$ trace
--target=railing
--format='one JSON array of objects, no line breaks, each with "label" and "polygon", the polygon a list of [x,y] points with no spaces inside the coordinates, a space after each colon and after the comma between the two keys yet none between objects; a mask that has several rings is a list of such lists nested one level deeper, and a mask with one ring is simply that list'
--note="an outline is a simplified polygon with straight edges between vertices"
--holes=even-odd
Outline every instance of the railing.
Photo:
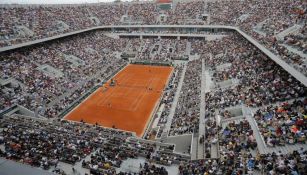
[{"label": "railing", "polygon": [[131,64],[135,64],[148,65],[164,66],[172,66],[172,62],[167,61],[163,61],[147,60],[144,61],[138,60],[134,61],[131,61]]},{"label": "railing", "polygon": [[6,114],[10,112],[16,108],[18,106],[16,104],[6,109],[3,109],[5,110],[1,112],[0,115],[0,119]]},{"label": "railing", "polygon": [[[234,30],[238,29],[236,27],[219,25],[111,25],[107,26],[101,26],[93,27],[76,31],[74,31],[57,35],[49,37],[21,43],[9,46],[7,46],[0,48],[0,52],[2,52],[10,50],[28,46],[36,44],[53,40],[69,36],[73,36],[74,35],[96,30],[118,30],[125,29],[129,30],[134,29],[142,29],[142,28],[150,30],[157,29],[173,28],[177,28],[178,30],[187,29],[205,29],[215,31],[227,31]],[[195,36],[192,34],[188,35],[191,36]]]}]

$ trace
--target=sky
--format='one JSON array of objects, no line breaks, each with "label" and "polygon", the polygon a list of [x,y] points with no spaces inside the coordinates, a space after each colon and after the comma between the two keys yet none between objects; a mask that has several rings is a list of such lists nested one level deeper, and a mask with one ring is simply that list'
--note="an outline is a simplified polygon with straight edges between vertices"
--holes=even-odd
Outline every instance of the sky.
[{"label": "sky", "polygon": [[[0,0],[0,4],[10,4],[14,3],[23,4],[70,4],[85,3],[89,3],[106,2],[112,2],[115,0]],[[126,1],[128,0],[123,0]]]}]

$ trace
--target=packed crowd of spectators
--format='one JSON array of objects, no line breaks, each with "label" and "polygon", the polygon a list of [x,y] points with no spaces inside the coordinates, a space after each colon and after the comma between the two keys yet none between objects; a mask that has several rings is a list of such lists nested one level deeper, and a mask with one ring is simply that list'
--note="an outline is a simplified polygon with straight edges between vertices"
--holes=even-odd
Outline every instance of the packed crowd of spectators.
[{"label": "packed crowd of spectators", "polygon": [[[154,39],[149,39],[139,40],[140,43],[141,41],[139,52],[137,54],[137,58],[135,59],[142,60],[155,60],[153,59],[158,57],[153,57],[159,54],[160,45],[157,45],[158,39],[156,38],[152,38]],[[165,58],[160,58],[163,59]]]},{"label": "packed crowd of spectators", "polygon": [[142,24],[149,25],[156,24],[158,15],[159,13],[157,9],[157,7],[155,3],[149,2],[148,3],[144,2],[145,3],[130,4],[128,7],[128,12],[127,14],[131,21],[138,24]]},{"label": "packed crowd of spectators", "polygon": [[[243,104],[252,107],[260,107],[253,116],[266,145],[272,147],[294,144],[306,143],[306,96],[307,88],[299,82],[242,37],[232,34],[219,40],[205,42],[201,40],[148,39],[115,39],[107,37],[100,32],[96,31],[42,44],[31,48],[25,48],[1,55],[0,73],[1,79],[7,80],[11,78],[19,82],[0,87],[0,112],[16,104],[20,104],[33,111],[42,107],[47,108],[39,113],[48,117],[55,117],[77,99],[98,83],[117,72],[127,62],[116,57],[114,53],[118,51],[137,52],[136,58],[140,60],[153,60],[164,61],[171,60],[176,54],[184,55],[189,42],[191,42],[191,54],[200,54],[209,69],[216,88],[205,94],[205,133],[201,138],[205,148],[204,153],[206,159],[187,163],[183,159],[179,166],[179,173],[183,175],[194,174],[238,174],[260,172],[268,174],[306,174],[307,152],[303,148],[292,153],[284,154],[275,152],[261,155],[251,153],[257,152],[257,144],[249,122],[244,119],[234,122],[230,122],[221,127],[216,123],[215,112],[218,108],[224,118],[230,119],[234,116],[225,108]],[[306,59],[300,55],[288,50],[290,46],[306,55],[306,1],[274,0],[270,1],[260,0],[248,0],[246,1],[198,1],[177,3],[174,10],[162,12],[168,17],[165,22],[157,20],[160,13],[155,3],[122,3],[91,5],[51,6],[22,6],[0,7],[0,47],[37,39],[100,25],[120,24],[122,15],[127,15],[132,22],[144,24],[202,24],[202,15],[206,10],[210,15],[211,24],[217,24],[237,26],[293,66],[306,74]],[[59,161],[74,164],[90,154],[90,160],[82,160],[82,166],[90,170],[92,174],[116,174],[116,170],[125,159],[143,156],[149,163],[140,166],[140,174],[167,174],[167,170],[154,164],[170,165],[182,160],[173,153],[174,147],[166,148],[156,151],[156,144],[128,139],[132,134],[115,130],[64,121],[55,120],[52,124],[44,121],[11,117],[1,121],[0,125],[3,130],[0,139],[0,144],[4,143],[5,151],[0,150],[0,156],[46,169],[57,165]],[[197,132],[199,127],[202,59],[188,62],[182,87],[169,133],[171,136]],[[158,123],[159,129],[157,137],[161,136],[164,125],[167,121],[182,72],[183,65],[177,66],[164,94],[161,104],[165,105]],[[280,39],[275,35],[294,25],[302,26],[297,32],[289,34]],[[210,146],[219,144],[220,159],[210,159]],[[47,65],[58,70],[52,76],[45,74],[40,68]],[[222,86],[225,81],[231,81],[230,86]],[[275,106],[271,104],[284,102]],[[57,76],[58,71],[63,76]]]},{"label": "packed crowd of spectators", "polygon": [[[211,69],[213,73],[213,79],[215,82],[219,82],[231,79],[236,79],[237,83],[233,83],[229,86],[222,87],[216,86],[216,90],[206,93],[206,101],[208,102],[206,108],[209,111],[213,109],[224,108],[244,104],[248,106],[255,107],[292,99],[306,96],[306,87],[296,80],[289,74],[253,46],[242,39],[241,37],[235,35],[228,38],[223,38],[222,41],[209,43],[208,46],[212,54],[212,59],[208,59],[206,63]],[[227,64],[230,64],[229,68],[217,69],[217,67]],[[221,46],[225,46],[224,53],[219,53],[218,50]],[[224,41],[226,41],[224,44],[218,45]],[[213,53],[218,53],[217,56]]]},{"label": "packed crowd of spectators", "polygon": [[[73,37],[64,39],[59,41],[55,41],[30,48],[26,48],[13,52],[11,52],[1,55],[1,62],[0,66],[2,71],[0,74],[2,80],[11,79],[18,80],[18,83],[10,87],[1,86],[1,93],[0,97],[1,101],[1,111],[15,104],[22,105],[33,111],[40,107],[47,108],[41,114],[50,117],[54,117],[62,110],[88,90],[100,81],[115,73],[121,67],[127,63],[123,59],[116,58],[113,53],[124,47],[126,40],[115,39],[107,37],[100,32],[93,32],[85,35],[81,34]],[[61,105],[57,106],[52,105],[55,100],[61,101]],[[46,73],[40,69],[45,70],[46,65],[52,68]],[[72,56],[75,60],[71,58]]]},{"label": "packed crowd of spectators", "polygon": [[[218,144],[219,150],[221,157],[218,162],[213,163],[212,159],[199,161],[194,161],[187,164],[183,164],[179,168],[181,174],[222,174],[245,173],[252,174],[256,171],[259,171],[271,174],[278,173],[294,173],[305,172],[302,164],[305,162],[306,150],[301,149],[301,154],[294,153],[285,155],[280,153],[276,154],[256,155],[250,153],[257,151],[257,144],[249,122],[243,120],[238,123],[231,122],[222,128],[216,123],[216,110],[220,111],[223,119],[229,119],[235,116],[226,108],[229,107],[244,104],[251,107],[259,107],[289,100],[306,97],[306,87],[297,81],[290,75],[260,52],[254,47],[236,35],[231,35],[220,40],[212,41],[207,42],[203,47],[202,53],[207,53],[205,61],[215,84],[215,88],[206,93],[205,99],[206,103],[205,121],[205,134],[199,139],[204,145],[204,158],[210,158],[210,154],[211,146]],[[304,125],[306,121],[305,116],[306,104],[305,100],[296,100],[292,103],[284,103],[279,106],[269,106],[261,108],[257,111],[254,117],[263,136],[267,145],[272,146],[290,144],[305,143],[306,135]],[[263,162],[274,159],[281,160],[277,163],[265,164]],[[221,85],[228,80],[235,80],[228,86]],[[291,163],[285,161],[284,157],[291,159]],[[293,166],[295,161],[299,162],[300,166]]]},{"label": "packed crowd of spectators", "polygon": [[162,41],[161,39],[159,43],[161,48],[160,50],[160,54],[156,55],[156,57],[165,58],[170,60],[173,57],[175,48],[177,48],[175,44],[173,44],[174,40],[172,39],[163,39]]},{"label": "packed crowd of spectators", "polygon": [[[249,44],[236,35],[231,35],[219,41],[213,41],[204,46],[200,40],[191,46],[192,51],[202,53],[209,51],[213,55],[204,57],[207,65],[213,73],[213,77],[216,82],[232,79],[237,79],[239,83],[233,85],[238,89],[256,88],[251,91],[242,91],[237,95],[231,96],[232,93],[236,94],[233,87],[220,87],[206,94],[207,103],[206,110],[206,134],[204,138],[207,150],[205,150],[206,158],[210,158],[210,144],[217,143],[217,134],[218,128],[213,117],[214,110],[243,103],[255,107],[306,96],[304,87],[287,73]],[[10,118],[10,121],[2,122],[4,129],[4,140],[6,147],[6,152],[1,154],[5,157],[47,169],[60,161],[72,163],[79,161],[95,149],[99,148],[97,152],[92,155],[90,161],[82,161],[83,167],[90,169],[93,174],[106,173],[114,173],[123,160],[141,155],[158,164],[169,165],[178,160],[171,154],[156,152],[154,145],[147,144],[131,143],[124,137],[110,138],[114,135],[92,136],[80,137],[70,133],[58,135],[73,129],[67,124],[57,132],[53,125],[42,124],[31,121],[21,122]],[[29,65],[42,65],[47,64],[64,72],[64,77],[74,83],[79,83],[80,79],[69,74],[79,74],[83,76],[89,76],[97,74],[94,69],[102,68],[96,65],[100,61],[113,65],[106,68],[106,72],[112,73],[121,61],[110,53],[116,51],[120,51],[129,43],[124,39],[112,39],[97,33],[92,33],[91,37],[95,37],[99,41],[104,40],[99,44],[89,43],[86,38],[80,36],[79,41],[85,48],[83,52],[80,50],[81,46],[66,38],[63,43],[52,43],[48,46],[38,47],[20,52],[9,53],[12,58],[7,60],[1,65],[8,68],[1,75],[15,78],[26,86],[32,85],[22,75],[26,73],[23,68]],[[183,174],[187,171],[206,172],[222,172],[228,174],[232,172],[259,171],[263,168],[252,155],[239,155],[244,150],[255,149],[256,145],[250,125],[245,120],[238,124],[232,123],[222,130],[222,137],[219,141],[222,157],[219,163],[206,161],[206,166],[193,169],[191,167],[204,164],[198,162],[191,164],[183,164],[179,169]],[[259,121],[258,125],[266,140],[266,144],[281,145],[280,133],[286,133],[288,143],[292,144],[305,142],[306,136],[304,125],[305,117],[305,101],[296,101],[289,105],[285,104],[278,108],[276,117],[274,108],[268,107],[257,112],[255,117]],[[183,84],[169,134],[174,135],[180,135],[197,131],[199,123],[200,95],[202,60],[188,61]],[[82,60],[86,60],[90,65],[84,69],[80,66],[67,66],[68,61],[64,59],[66,55],[74,55]],[[68,92],[59,89],[52,90],[52,84],[43,87],[40,83],[34,83],[34,91],[43,92],[49,90],[48,94],[61,95]],[[86,90],[78,89],[64,99],[63,106],[67,105]],[[275,164],[270,167],[265,167],[266,171],[303,171],[297,167],[293,167],[281,169],[274,167],[280,164]],[[250,101],[245,99],[251,94],[264,93],[263,97],[270,98],[266,101]],[[51,138],[55,140],[68,139],[68,141],[59,146],[51,141]],[[52,110],[62,110],[61,105],[46,109],[48,113],[55,114]],[[93,79],[85,84],[85,89],[93,86],[98,79]],[[178,83],[178,75],[170,80],[175,84],[170,84],[169,88],[173,90],[173,85]],[[27,75],[32,78],[45,80],[46,75],[36,76],[35,71],[33,76]],[[51,145],[47,152],[56,154],[47,154],[41,149],[50,143]],[[219,66],[230,62],[230,66],[225,69],[217,68]],[[19,62],[12,60],[14,54],[23,61]],[[22,86],[17,86],[14,90],[23,92]],[[38,142],[36,149],[31,149],[28,145],[32,145]],[[226,110],[223,115],[231,117],[230,113]],[[182,67],[178,66],[177,75],[182,71]],[[45,61],[42,55],[46,53],[49,55]],[[267,120],[267,113],[272,113],[271,118]],[[149,171],[165,171],[155,168]],[[108,77],[98,72],[99,77]],[[285,123],[275,121],[282,118]],[[56,76],[47,81],[57,80]],[[106,42],[113,43],[109,48]],[[48,97],[48,101],[52,101],[52,96]],[[266,155],[269,160],[273,155]],[[224,46],[223,53],[219,48]],[[14,64],[20,65],[17,70]],[[221,98],[229,98],[227,102]],[[299,159],[299,162],[304,162],[304,159]],[[170,100],[175,96],[171,95]],[[31,123],[30,126],[24,123]],[[29,129],[31,125],[34,129]]]},{"label": "packed crowd of spectators", "polygon": [[196,161],[190,161],[189,163],[181,164],[179,167],[179,175],[187,175],[192,174],[199,175],[206,174],[204,175],[215,174],[221,175],[242,174],[250,174],[248,175],[257,174],[271,174],[269,175],[278,174],[306,174],[306,163],[307,150],[301,149],[287,154],[281,154],[280,152],[274,153],[276,152],[265,154],[256,154],[254,157],[250,154],[244,153],[235,154],[230,152],[227,156],[223,156],[220,161],[216,160],[209,159],[205,159]]},{"label": "packed crowd of spectators", "polygon": [[34,166],[48,169],[52,166],[56,166],[59,161],[66,162],[72,164],[80,160],[97,148],[97,144],[102,143],[103,139],[106,139],[108,135],[111,136],[120,135],[123,137],[132,136],[127,133],[122,133],[99,127],[91,126],[81,123],[73,123],[65,121],[52,121],[52,124],[48,121],[26,118],[20,116],[8,117],[1,121],[1,128],[3,129],[3,133],[5,148],[5,153],[4,157]]},{"label": "packed crowd of spectators", "polygon": [[[204,2],[181,2],[177,3],[174,10],[159,10],[157,4],[152,2],[108,3],[74,5],[4,5],[0,7],[0,47],[17,44],[24,42],[48,37],[74,31],[102,25],[136,24],[149,24],[149,25],[162,23],[171,24],[186,24],[193,23],[202,24],[201,16],[205,7]],[[166,20],[158,20],[161,14],[166,15]]]},{"label": "packed crowd of spectators", "polygon": [[307,52],[307,45],[306,41],[307,37],[306,39],[307,31],[307,24],[305,24],[299,31],[297,34],[291,34],[285,37],[284,39],[286,44],[290,45],[297,48],[299,50],[306,54]]},{"label": "packed crowd of spectators", "polygon": [[196,132],[198,130],[198,126],[200,111],[200,92],[202,64],[200,59],[191,61],[187,64],[187,68],[183,82],[182,88],[180,94],[178,101],[170,130],[168,135],[179,135],[183,134]]},{"label": "packed crowd of spectators", "polygon": [[[41,5],[37,6],[33,5],[24,6],[20,5],[12,5],[2,6],[0,10],[0,19],[1,23],[0,38],[0,47],[21,43],[26,41],[44,38],[64,33],[88,28],[100,25],[110,25],[119,23],[120,19],[125,12],[127,6],[123,4],[94,4],[92,5],[59,5],[47,6]],[[31,31],[29,35],[27,30],[20,29],[22,25]]]},{"label": "packed crowd of spectators", "polygon": [[220,133],[219,144],[221,157],[218,159],[206,159],[195,161],[191,161],[188,163],[182,163],[179,167],[179,174],[183,175],[194,174],[200,175],[204,174],[251,174],[301,174],[306,173],[306,162],[307,150],[301,148],[290,153],[284,154],[279,151],[265,154],[261,154],[255,150],[257,150],[257,144],[253,135],[253,131],[249,123],[246,119],[242,119],[222,124],[223,127],[219,129]]},{"label": "packed crowd of spectators", "polygon": [[[282,0],[282,2],[276,0],[268,2],[263,0],[250,0],[248,1],[215,1],[206,3],[203,1],[181,2],[177,3],[174,10],[166,10],[160,11],[156,3],[117,3],[84,5],[58,6],[7,6],[1,7],[2,26],[1,33],[1,46],[3,46],[54,35],[61,33],[92,27],[98,25],[120,24],[120,20],[123,15],[127,15],[130,21],[142,24],[154,24],[158,23],[158,16],[163,13],[168,17],[164,24],[195,24],[202,23],[202,15],[209,12],[211,24],[217,24],[238,26],[249,34],[257,39],[287,62],[292,64],[304,73],[306,73],[306,60],[302,56],[288,50],[283,44],[285,43],[295,47],[305,53],[306,51],[306,44],[304,35],[306,30],[306,3],[299,1]],[[278,41],[274,35],[296,24],[304,26],[298,32],[285,37],[284,40]],[[25,26],[35,33],[32,35],[22,34],[20,26]],[[62,21],[70,27],[65,27],[61,23]],[[51,21],[45,19],[53,19]]]},{"label": "packed crowd of spectators", "polygon": [[289,103],[287,102],[280,104],[282,105],[275,106],[271,105],[260,109],[255,113],[254,117],[259,129],[261,134],[262,134],[266,144],[271,147],[276,146],[283,146],[286,144],[293,144],[302,143],[302,144],[306,143],[306,133],[307,99],[301,100],[295,100]]},{"label": "packed crowd of spectators", "polygon": [[286,48],[287,45],[295,49],[296,49],[303,54],[307,54],[307,45],[306,41],[307,29],[307,23],[305,23],[305,24],[297,33],[288,35],[284,38],[284,42],[281,42],[281,44],[276,45],[276,49],[279,54],[280,52],[281,57],[288,63],[294,65],[295,68],[299,70],[306,75],[307,75],[307,58],[297,54],[290,51]]},{"label": "packed crowd of spectators", "polygon": [[205,6],[205,1],[192,1],[186,2],[182,1],[182,2],[177,3],[173,12],[170,11],[166,12],[167,16],[167,21],[164,23],[169,24],[204,24],[204,22],[202,20],[202,14],[204,14]]},{"label": "packed crowd of spectators", "polygon": [[[240,168],[243,168],[244,164],[245,163],[240,154],[244,149],[247,153],[250,150],[254,150],[257,148],[257,144],[255,139],[253,135],[253,131],[248,121],[246,120],[242,120],[244,121],[237,121],[239,122],[233,121],[231,122],[226,124],[225,128],[222,129],[221,133],[220,142],[221,160],[224,164],[223,165],[225,166],[223,171],[225,171],[229,173],[231,173],[227,171],[239,171]],[[250,169],[251,172],[254,169]],[[231,166],[234,165],[236,166]]]},{"label": "packed crowd of spectators", "polygon": [[202,159],[204,160],[194,161],[190,161],[189,163],[183,164],[183,163],[179,165],[179,175],[187,175],[192,174],[199,175],[206,174],[204,175],[211,174],[216,174],[219,166],[217,161],[215,160],[208,160]]},{"label": "packed crowd of spectators", "polygon": [[[306,54],[306,39],[304,33],[306,33],[307,6],[306,1],[276,0],[269,1],[261,0],[250,0],[246,1],[213,1],[208,3],[208,8],[210,16],[210,20],[211,24],[216,24],[237,26],[259,41],[262,44],[279,56],[284,60],[292,65],[306,75],[306,58],[294,52],[287,49],[283,44],[288,44],[298,49]],[[283,38],[278,38],[277,34],[296,25],[301,26],[301,29],[289,34]]]},{"label": "packed crowd of spectators", "polygon": [[173,51],[176,53],[176,56],[179,60],[179,58],[189,54],[187,48],[189,41],[186,39],[182,39],[177,41],[175,47],[176,45],[175,49],[177,50]]},{"label": "packed crowd of spectators", "polygon": [[[205,145],[205,157],[209,159],[208,149],[218,141],[215,115],[216,110],[220,112],[223,119],[229,119],[235,116],[226,108],[244,104],[250,107],[259,107],[302,97],[306,97],[306,87],[298,82],[294,78],[248,43],[240,39],[240,37],[233,35],[218,41],[210,41],[203,49],[211,54],[205,61],[211,73],[212,79],[216,84],[215,89],[206,93],[205,98],[206,104],[205,108],[206,126],[205,136],[203,141]],[[285,113],[283,114],[294,122],[290,127],[280,122],[281,114],[274,120],[270,119],[266,120],[264,115],[268,113],[260,113],[264,110],[260,110],[255,114],[255,118],[261,132],[269,135],[273,137],[265,137],[266,144],[268,138],[270,143],[276,139],[275,132],[278,125],[280,130],[288,131],[289,135],[293,135],[293,144],[304,142],[305,136],[305,132],[298,132],[303,135],[294,135],[291,130],[296,121],[304,123],[304,109],[306,105],[302,102],[297,102],[300,111],[291,107],[293,113]],[[238,146],[246,149],[251,148],[255,149],[256,145],[252,130],[248,126],[248,130],[242,132],[229,134],[232,136],[239,136],[231,141],[227,140],[225,133],[231,133],[228,127],[219,139],[222,143],[218,146],[222,147],[225,146],[227,150],[237,144],[244,144]],[[236,79],[237,83],[232,82],[229,86],[219,86],[223,82]],[[226,157],[238,157],[238,154],[230,156],[226,151]],[[279,137],[286,137],[285,132],[281,132]],[[298,126],[297,132],[305,129]],[[236,124],[234,128],[239,128]],[[275,110],[272,107],[268,109]],[[229,164],[225,167],[230,167]],[[251,173],[254,170],[250,169]]]},{"label": "packed crowd of spectators", "polygon": [[144,163],[146,164],[142,165],[141,166],[141,172],[140,170],[139,175],[157,175],[155,174],[164,175],[168,175],[168,173],[164,167],[160,167],[153,164]]},{"label": "packed crowd of spectators", "polygon": [[90,169],[92,174],[98,174],[101,172],[113,173],[116,172],[115,168],[119,168],[123,160],[127,159],[128,158],[134,158],[137,156],[136,153],[130,150],[124,149],[120,146],[125,140],[125,138],[109,138],[95,153],[90,156],[90,160],[89,161],[85,161],[85,159],[82,163],[82,167]]},{"label": "packed crowd of spectators", "polygon": [[[140,156],[145,157],[147,161],[158,164],[169,165],[176,161],[184,161],[184,159],[171,153],[175,148],[171,145],[161,145],[160,150],[156,150],[156,146],[155,142],[150,142],[132,138],[132,133],[121,131],[113,129],[103,128],[99,126],[80,123],[57,120],[52,121],[30,118],[19,116],[11,116],[1,120],[1,126],[3,137],[2,143],[4,143],[5,148],[5,152],[1,152],[1,157],[43,168],[48,169],[52,166],[56,167],[59,161],[73,164],[82,160],[82,167],[89,169],[92,174],[107,173],[114,173],[116,168],[119,168],[122,162],[128,158],[136,158]],[[161,168],[144,165],[146,167],[141,167],[142,171],[160,171],[166,173],[165,169]],[[89,160],[82,159],[91,153]]]},{"label": "packed crowd of spectators", "polygon": [[219,126],[215,118],[214,112],[207,112],[205,118],[206,121],[204,125],[205,125],[205,132],[204,132],[199,140],[199,143],[202,143],[204,147],[204,157],[206,158],[210,158],[212,157],[211,152],[212,147],[217,146],[219,130]]},{"label": "packed crowd of spectators", "polygon": [[[128,158],[134,159],[140,156],[146,158],[146,162],[140,165],[138,174],[168,174],[167,170],[162,166],[157,166],[157,164],[170,165],[174,162],[186,162],[186,159],[172,153],[174,146],[167,144],[161,145],[157,151],[156,143],[144,140],[133,138],[131,133],[121,131],[83,123],[71,122],[63,120],[56,120],[52,121],[25,117],[16,115],[1,119],[1,137],[0,145],[4,144],[4,151],[0,148],[0,156],[33,166],[42,168],[47,170],[58,167],[59,162],[63,162],[74,165],[77,162],[81,162],[82,167],[90,170],[90,174],[128,174],[125,172],[117,172],[116,169],[120,167],[122,162]],[[88,155],[90,159],[83,159]]]},{"label": "packed crowd of spectators", "polygon": [[147,38],[142,40],[140,39],[131,39],[131,41],[129,41],[128,45],[125,49],[126,53],[130,53],[134,52],[136,55],[136,59],[139,60],[162,61],[181,60],[185,57],[184,56],[188,55],[186,48],[189,41],[186,39],[177,40],[173,38],[174,39],[169,39],[161,38],[163,39],[153,38]]}]

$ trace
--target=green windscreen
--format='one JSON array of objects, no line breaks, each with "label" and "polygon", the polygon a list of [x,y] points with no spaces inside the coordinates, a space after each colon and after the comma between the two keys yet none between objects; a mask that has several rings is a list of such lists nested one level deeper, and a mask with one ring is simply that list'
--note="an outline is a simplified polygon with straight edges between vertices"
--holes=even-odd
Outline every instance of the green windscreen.
[{"label": "green windscreen", "polygon": [[159,4],[158,6],[160,10],[170,10],[172,8],[171,4]]}]

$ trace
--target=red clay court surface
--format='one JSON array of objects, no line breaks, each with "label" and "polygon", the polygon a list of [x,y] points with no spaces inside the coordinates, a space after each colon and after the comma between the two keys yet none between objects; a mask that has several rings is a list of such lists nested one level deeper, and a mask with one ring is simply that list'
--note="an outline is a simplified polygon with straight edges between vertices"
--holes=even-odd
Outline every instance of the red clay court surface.
[{"label": "red clay court surface", "polygon": [[110,81],[98,89],[90,96],[72,111],[63,118],[69,120],[78,121],[83,120],[84,122],[93,124],[97,123],[105,127],[110,127],[114,126],[119,129],[129,131],[136,132],[137,136],[141,137],[163,92],[164,88],[173,69],[172,67],[160,66],[132,65],[128,65],[113,78],[116,82],[116,86],[110,86]]}]

